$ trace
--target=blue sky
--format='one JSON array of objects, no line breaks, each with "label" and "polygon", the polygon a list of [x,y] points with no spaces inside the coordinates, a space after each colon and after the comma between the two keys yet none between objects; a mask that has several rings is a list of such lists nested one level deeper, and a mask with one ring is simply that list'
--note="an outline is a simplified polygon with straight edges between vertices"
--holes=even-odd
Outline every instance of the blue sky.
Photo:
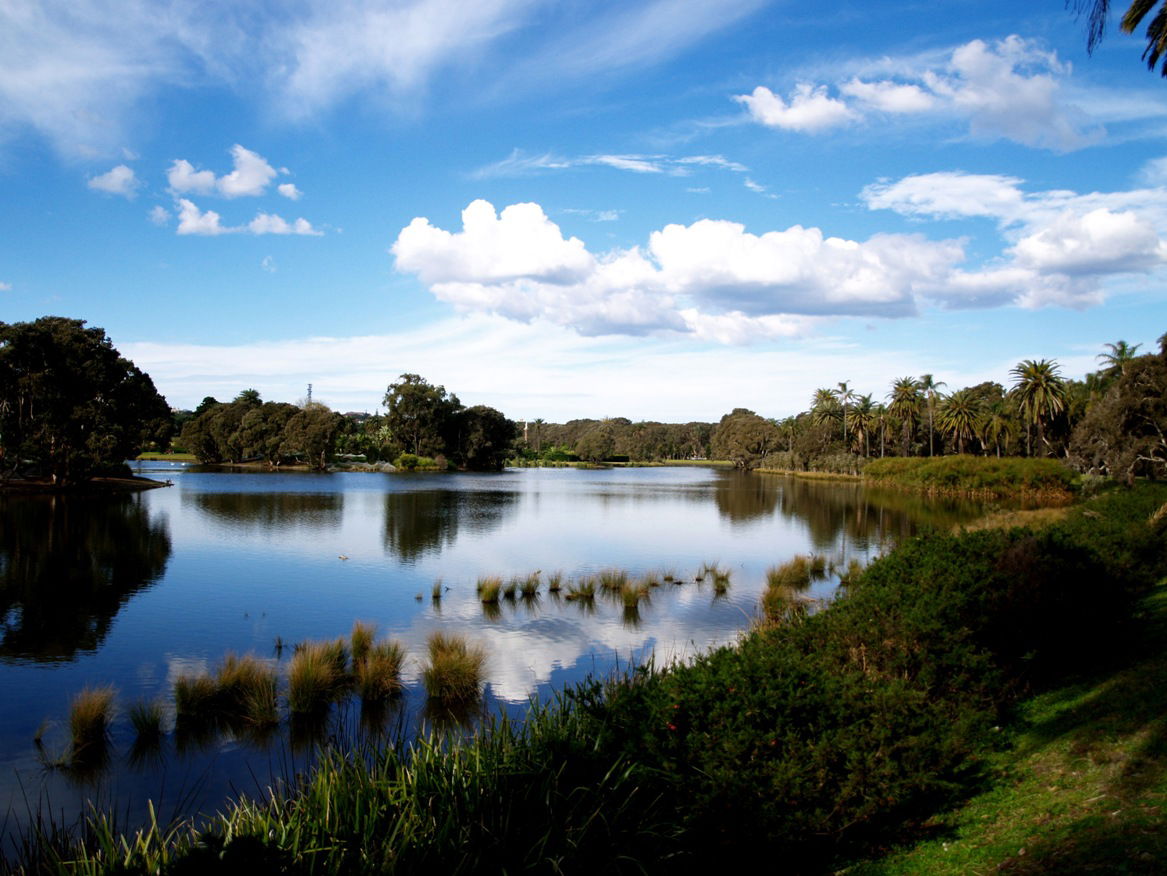
[{"label": "blue sky", "polygon": [[1092,371],[1104,343],[1123,339],[1149,350],[1167,327],[1167,84],[1141,64],[1142,40],[1112,30],[1093,58],[1086,56],[1084,27],[1059,1],[837,2],[822,11],[782,0],[527,0],[241,3],[182,0],[5,0],[0,3],[0,320],[69,315],[102,327],[178,407],[256,387],[266,399],[297,401],[312,382],[314,397],[342,410],[373,410],[396,375],[410,371],[515,418],[622,417],[713,421],[737,405],[780,417],[808,407],[814,388],[844,382],[882,399],[895,377],[931,373],[953,388],[993,378],[1008,385],[1010,368],[1023,358],[1055,358],[1070,378]]}]

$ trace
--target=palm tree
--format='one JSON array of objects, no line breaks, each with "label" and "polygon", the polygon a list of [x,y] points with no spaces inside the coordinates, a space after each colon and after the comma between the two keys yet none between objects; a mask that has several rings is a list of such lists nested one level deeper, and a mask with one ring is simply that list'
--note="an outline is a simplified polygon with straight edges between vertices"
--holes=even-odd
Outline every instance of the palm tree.
[{"label": "palm tree", "polygon": [[841,404],[842,408],[843,437],[844,447],[847,447],[847,411],[848,403],[854,400],[856,395],[849,387],[847,381],[837,383],[838,389],[833,392],[835,396]]},{"label": "palm tree", "polygon": [[862,439],[863,445],[863,454],[866,459],[870,454],[870,432],[878,424],[878,416],[871,394],[855,396],[855,406],[851,409],[849,417],[853,435],[857,443]]},{"label": "palm tree", "polygon": [[[1163,3],[1153,17],[1146,30],[1146,47],[1142,57],[1153,71],[1159,60],[1167,51],[1167,3]],[[1110,9],[1110,0],[1075,0],[1074,6],[1077,13],[1087,9],[1088,33],[1087,50],[1092,53],[1103,38],[1106,22]],[[1159,0],[1133,0],[1120,22],[1121,31],[1132,34],[1147,15],[1159,4]],[[1167,58],[1160,72],[1167,77]]]},{"label": "palm tree", "polygon": [[927,406],[929,430],[929,456],[934,456],[933,440],[934,428],[933,419],[935,403],[938,388],[947,385],[942,381],[934,381],[931,374],[923,374],[918,381],[918,387],[925,395]]},{"label": "palm tree", "polygon": [[940,425],[942,430],[953,437],[957,444],[958,453],[963,454],[966,441],[978,434],[982,417],[980,400],[975,396],[969,387],[956,391],[944,399],[940,412]]},{"label": "palm tree", "polygon": [[1044,426],[1046,420],[1056,415],[1066,406],[1066,387],[1055,360],[1038,360],[1023,360],[1009,372],[1018,379],[1011,391],[1017,399],[1023,418],[1037,427],[1039,448],[1045,446]]},{"label": "palm tree", "polygon": [[1006,446],[1015,438],[1014,420],[1007,408],[1006,403],[1002,401],[993,404],[982,418],[981,425],[981,442],[986,449],[991,442],[995,448],[997,457],[1001,457],[1001,444],[1003,440]]},{"label": "palm tree", "polygon": [[889,413],[902,423],[902,452],[904,456],[908,455],[911,435],[920,411],[920,397],[916,380],[911,377],[904,377],[895,381],[892,386],[892,391],[888,397],[891,402],[888,408]]},{"label": "palm tree", "polygon": [[1117,369],[1120,373],[1125,375],[1127,364],[1136,357],[1136,352],[1142,344],[1129,345],[1123,339],[1117,342],[1104,344],[1111,352],[1099,354],[1096,358],[1104,363],[1108,371],[1113,371]]},{"label": "palm tree", "polygon": [[829,388],[819,388],[815,392],[812,402],[811,411],[813,420],[816,425],[820,425],[833,419],[839,415],[835,393]]}]

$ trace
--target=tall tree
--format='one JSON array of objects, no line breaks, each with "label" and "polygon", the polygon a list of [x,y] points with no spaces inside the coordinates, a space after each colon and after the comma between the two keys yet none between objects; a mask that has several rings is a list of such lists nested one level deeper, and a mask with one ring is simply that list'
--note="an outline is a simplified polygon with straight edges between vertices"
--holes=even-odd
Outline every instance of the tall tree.
[{"label": "tall tree", "polygon": [[966,442],[978,434],[981,425],[982,413],[979,400],[971,389],[965,388],[954,392],[942,400],[939,418],[941,429],[953,438],[957,446],[957,453],[964,454]]},{"label": "tall tree", "polygon": [[85,321],[47,315],[32,322],[0,324],[0,475],[13,473],[21,461],[31,461],[57,485],[72,485],[137,454],[146,443],[166,444],[172,427],[170,410],[149,377],[120,355],[100,327],[85,328]]},{"label": "tall tree", "polygon": [[736,467],[748,470],[756,467],[765,456],[779,446],[780,436],[776,426],[752,411],[741,407],[722,417],[712,436],[712,452],[715,457],[732,461]]},{"label": "tall tree", "polygon": [[1104,345],[1110,351],[1099,354],[1096,358],[1100,360],[1108,371],[1126,374],[1126,365],[1134,359],[1141,344],[1130,345],[1124,340],[1120,340],[1115,343],[1108,343]]},{"label": "tall tree", "polygon": [[1036,426],[1038,435],[1038,445],[1043,456],[1047,445],[1045,438],[1045,423],[1064,409],[1066,401],[1066,389],[1065,382],[1060,375],[1056,360],[1024,360],[1010,371],[1017,381],[1011,391],[1017,400],[1021,412],[1026,421]]},{"label": "tall tree", "polygon": [[409,452],[419,456],[434,456],[446,452],[454,417],[462,408],[457,396],[447,393],[444,387],[432,385],[417,374],[402,374],[398,381],[388,387],[383,402],[387,410],[386,421],[393,434]]},{"label": "tall tree", "polygon": [[902,455],[907,456],[909,452],[911,436],[920,413],[920,402],[919,387],[916,380],[912,377],[902,377],[893,383],[892,390],[888,397],[890,401],[888,412],[901,423]]},{"label": "tall tree", "polygon": [[946,384],[942,381],[934,381],[932,374],[925,374],[920,377],[917,386],[924,394],[928,415],[929,453],[930,457],[934,455],[933,439],[934,435],[934,417],[935,401],[938,389]]},{"label": "tall tree", "polygon": [[870,432],[878,426],[879,415],[872,398],[871,394],[857,396],[853,407],[850,413],[852,432],[857,443],[863,441],[862,452],[864,457],[868,457],[870,453]]},{"label": "tall tree", "polygon": [[850,388],[847,381],[843,381],[838,383],[834,394],[841,406],[841,418],[843,426],[843,438],[844,446],[847,447],[847,435],[848,419],[847,415],[849,403],[855,399],[856,395],[854,391]]}]

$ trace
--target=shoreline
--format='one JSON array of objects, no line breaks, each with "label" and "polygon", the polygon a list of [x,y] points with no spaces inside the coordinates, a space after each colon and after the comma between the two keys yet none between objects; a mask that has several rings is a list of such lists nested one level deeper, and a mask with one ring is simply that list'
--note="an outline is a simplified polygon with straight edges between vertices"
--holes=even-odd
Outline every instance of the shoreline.
[{"label": "shoreline", "polygon": [[0,494],[8,493],[54,495],[84,493],[133,493],[158,488],[173,486],[172,482],[132,475],[119,477],[96,477],[75,484],[59,485],[42,480],[20,480],[0,481]]}]

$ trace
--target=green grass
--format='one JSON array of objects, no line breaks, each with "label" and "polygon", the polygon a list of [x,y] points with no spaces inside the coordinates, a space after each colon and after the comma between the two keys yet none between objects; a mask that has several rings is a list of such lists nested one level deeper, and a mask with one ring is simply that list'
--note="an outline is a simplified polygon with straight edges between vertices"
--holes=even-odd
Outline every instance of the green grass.
[{"label": "green grass", "polygon": [[377,627],[374,623],[361,621],[354,622],[350,635],[350,651],[354,667],[366,658],[376,638]]},{"label": "green grass", "polygon": [[431,698],[451,702],[465,702],[477,699],[486,657],[485,652],[481,647],[470,645],[465,637],[438,631],[431,634],[427,642],[428,660],[423,667],[422,677],[427,693]]},{"label": "green grass", "polygon": [[151,701],[137,700],[130,708],[128,713],[131,725],[134,729],[136,736],[137,744],[152,744],[160,740],[163,734],[162,728],[164,711],[162,703],[155,700]]},{"label": "green grass", "polygon": [[928,458],[910,457],[893,457],[871,460],[863,470],[864,480],[884,484],[944,493],[968,493],[986,496],[1006,496],[1018,493],[1042,494],[1050,498],[1067,497],[1074,485],[1075,474],[1061,462],[1053,459],[1009,457],[1002,458],[952,455]]},{"label": "green grass", "polygon": [[313,715],[323,712],[345,689],[347,670],[347,650],[342,639],[334,642],[307,642],[298,646],[291,661],[288,674],[288,706],[293,715]]},{"label": "green grass", "polygon": [[156,460],[182,462],[198,462],[197,457],[193,454],[187,453],[142,452],[135,459],[142,460]]},{"label": "green grass", "polygon": [[846,870],[852,876],[887,876],[891,874],[1042,873],[1159,873],[1167,870],[1167,582],[1161,582],[1144,606],[1144,622],[1131,659],[1021,703],[1017,724],[1007,729],[1008,748],[992,758],[993,786],[957,810],[937,816],[929,826],[932,838]]},{"label": "green grass", "polygon": [[117,691],[111,686],[86,687],[73,697],[70,708],[69,723],[72,747],[75,757],[86,751],[101,747],[106,743]]},{"label": "green grass", "polygon": [[402,689],[401,670],[404,660],[404,650],[400,644],[394,641],[373,644],[357,667],[356,674],[356,686],[363,700],[376,703],[382,702],[400,693]]}]

